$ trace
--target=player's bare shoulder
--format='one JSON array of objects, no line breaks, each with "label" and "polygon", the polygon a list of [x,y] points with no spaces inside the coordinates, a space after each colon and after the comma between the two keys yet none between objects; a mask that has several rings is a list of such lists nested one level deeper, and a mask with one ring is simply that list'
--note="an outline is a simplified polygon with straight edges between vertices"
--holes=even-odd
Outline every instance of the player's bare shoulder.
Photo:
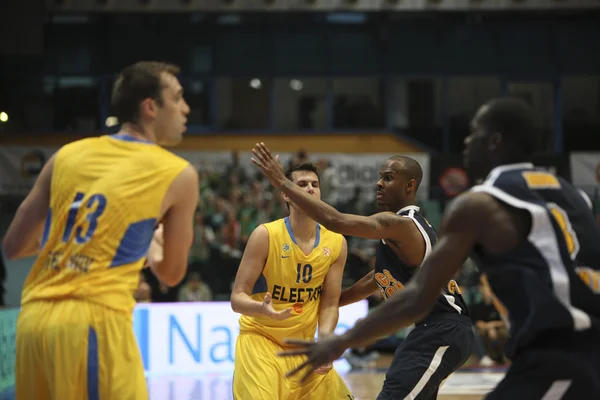
[{"label": "player's bare shoulder", "polygon": [[515,208],[487,193],[479,191],[470,191],[462,194],[455,199],[448,208],[442,227],[445,231],[457,229],[468,230],[475,233],[481,245],[492,253],[501,253],[515,247],[526,238],[530,228],[531,219],[527,211]]}]

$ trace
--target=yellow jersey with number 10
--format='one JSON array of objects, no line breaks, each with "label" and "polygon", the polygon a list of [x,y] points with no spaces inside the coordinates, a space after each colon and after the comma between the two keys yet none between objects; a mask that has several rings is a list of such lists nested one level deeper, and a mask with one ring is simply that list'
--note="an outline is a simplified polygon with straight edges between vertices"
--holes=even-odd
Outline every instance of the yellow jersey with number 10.
[{"label": "yellow jersey with number 10", "polygon": [[262,273],[256,283],[251,296],[255,300],[262,302],[266,293],[271,292],[274,309],[279,311],[292,307],[292,316],[285,320],[275,320],[265,316],[252,317],[244,315],[240,317],[240,334],[245,332],[261,334],[284,346],[284,338],[314,339],[319,315],[320,296],[325,278],[331,265],[336,261],[341,251],[343,238],[340,234],[332,232],[317,224],[315,244],[310,254],[306,255],[296,243],[288,217],[265,224],[269,237],[269,247],[268,256]]},{"label": "yellow jersey with number 10", "polygon": [[107,135],[77,141],[62,147],[56,154],[52,175],[50,205],[43,235],[41,250],[23,287],[22,305],[40,300],[80,299],[100,304],[115,310],[131,314],[135,305],[133,293],[139,282],[139,275],[158,220],[163,198],[174,179],[189,165],[187,161],[155,144],[124,135]]}]

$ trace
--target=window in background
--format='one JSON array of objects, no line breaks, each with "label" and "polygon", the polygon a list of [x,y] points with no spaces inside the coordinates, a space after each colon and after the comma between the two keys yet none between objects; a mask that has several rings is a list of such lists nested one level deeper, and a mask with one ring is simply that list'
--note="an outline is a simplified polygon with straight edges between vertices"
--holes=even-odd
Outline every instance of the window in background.
[{"label": "window in background", "polygon": [[[451,150],[453,152],[461,152],[463,147],[463,141],[470,131],[470,122],[474,114],[481,105],[489,100],[502,94],[501,80],[497,77],[489,76],[475,77],[477,76],[468,76],[464,77],[452,77],[448,78],[447,108]],[[442,107],[438,117],[443,119],[443,104],[444,100],[442,100]]]},{"label": "window in background", "polygon": [[555,99],[555,95],[554,82],[548,81],[508,81],[508,95],[520,98],[524,100],[535,109],[537,113],[541,116],[544,130],[543,137],[544,145],[543,143],[544,150],[552,151],[554,142],[554,117],[555,111],[561,112],[554,109]]},{"label": "window in background", "polygon": [[181,79],[181,83],[184,89],[184,97],[190,108],[190,112],[188,116],[188,121],[187,125],[190,127],[190,131],[193,131],[195,127],[206,127],[210,125],[210,86],[209,81],[201,78],[183,77]]},{"label": "window in background", "polygon": [[54,110],[54,127],[56,131],[61,131],[81,133],[89,133],[96,132],[100,126],[98,119],[99,113],[99,83],[96,78],[81,76],[76,77],[62,76],[64,77],[48,78],[44,79],[44,89],[46,93],[52,93],[52,103]]},{"label": "window in background", "polygon": [[563,125],[565,140],[565,144],[572,150],[600,150],[600,147],[592,148],[597,142],[596,138],[600,131],[600,76],[567,76],[562,79],[563,91]]},{"label": "window in background", "polygon": [[387,94],[390,104],[387,106],[391,113],[391,125],[394,130],[424,144],[441,150],[442,142],[443,110],[442,105],[442,86],[441,79],[435,79],[424,77],[407,77],[405,78],[392,78],[386,86]]},{"label": "window in background", "polygon": [[262,77],[244,77],[240,78],[219,78],[216,80],[217,88],[217,97],[216,101],[217,113],[217,125],[220,129],[231,130],[256,129],[268,129],[270,126],[269,115],[271,79]]},{"label": "window in background", "polygon": [[82,134],[96,132],[100,126],[98,122],[99,108],[99,86],[96,78],[68,76],[15,80],[5,85],[0,101],[0,112],[4,112],[9,116],[5,126],[5,132],[28,132],[32,133],[57,132],[71,132]]},{"label": "window in background", "polygon": [[44,91],[44,83],[41,78],[37,79],[20,78],[8,81],[5,81],[0,84],[0,113],[3,113],[0,129],[1,133],[15,133],[48,132],[53,130],[54,125],[53,116],[52,91],[48,92]]},{"label": "window in background", "polygon": [[333,127],[336,129],[382,129],[386,126],[385,121],[385,94],[382,88],[381,80],[376,78],[333,78]]},{"label": "window in background", "polygon": [[322,130],[328,128],[329,113],[327,101],[327,81],[323,78],[306,78],[299,77],[295,78],[278,78],[274,80],[274,96],[275,100],[274,105],[274,125],[276,129],[285,130]]}]

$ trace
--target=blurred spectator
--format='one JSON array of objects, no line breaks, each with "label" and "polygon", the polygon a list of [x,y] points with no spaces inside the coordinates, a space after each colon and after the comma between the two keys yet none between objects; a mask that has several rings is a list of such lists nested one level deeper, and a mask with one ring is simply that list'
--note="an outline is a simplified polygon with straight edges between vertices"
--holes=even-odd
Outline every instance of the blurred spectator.
[{"label": "blurred spectator", "polygon": [[134,291],[134,296],[135,300],[139,303],[146,303],[151,302],[151,295],[152,291],[150,286],[146,281],[144,273],[140,273],[140,278],[138,286],[135,292]]},{"label": "blurred spectator", "polygon": [[492,294],[486,285],[480,284],[480,297],[471,307],[471,317],[474,323],[485,352],[480,361],[482,365],[504,364],[506,360],[504,353],[504,346],[508,338],[508,331],[506,325],[502,320],[498,311],[494,305]]},{"label": "blurred spectator", "polygon": [[212,291],[206,283],[202,281],[200,274],[195,272],[190,273],[186,282],[179,290],[178,299],[181,302],[191,302],[212,301],[213,297]]},{"label": "blurred spectator", "polygon": [[328,159],[321,159],[316,164],[320,171],[320,184],[322,200],[332,205],[336,205],[338,202],[338,189],[340,185],[337,170]]},{"label": "blurred spectator", "polygon": [[211,246],[215,240],[215,235],[211,227],[204,224],[203,218],[202,214],[198,211],[195,216],[194,239],[192,247],[190,251],[190,262],[189,266],[191,270],[199,272],[205,268],[209,268],[209,262],[211,254]]}]

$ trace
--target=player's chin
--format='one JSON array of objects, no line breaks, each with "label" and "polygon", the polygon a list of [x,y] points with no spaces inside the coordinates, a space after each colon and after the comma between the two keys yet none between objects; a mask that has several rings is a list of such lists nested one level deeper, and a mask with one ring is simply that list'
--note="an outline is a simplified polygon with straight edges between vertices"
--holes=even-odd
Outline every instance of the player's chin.
[{"label": "player's chin", "polygon": [[376,200],[376,204],[377,210],[381,212],[384,211],[389,211],[389,208],[384,201],[380,200]]}]

